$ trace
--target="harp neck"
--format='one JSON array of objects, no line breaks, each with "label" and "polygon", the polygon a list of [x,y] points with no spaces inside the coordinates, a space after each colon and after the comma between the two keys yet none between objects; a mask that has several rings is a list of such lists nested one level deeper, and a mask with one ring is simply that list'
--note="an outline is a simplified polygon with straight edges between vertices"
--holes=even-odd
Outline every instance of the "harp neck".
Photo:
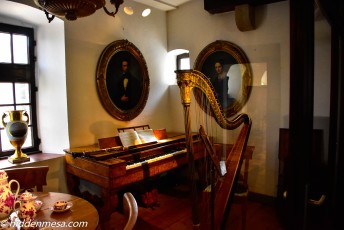
[{"label": "harp neck", "polygon": [[229,121],[226,117],[224,112],[215,93],[214,94],[215,90],[210,81],[204,74],[199,71],[195,70],[177,70],[177,82],[180,89],[182,104],[185,106],[190,106],[191,100],[191,92],[193,88],[197,88],[201,90],[204,94],[208,100],[213,113],[215,119],[220,126],[222,128],[230,130],[235,129],[243,123],[248,124],[251,122],[249,116],[246,114],[240,114],[235,117]]}]

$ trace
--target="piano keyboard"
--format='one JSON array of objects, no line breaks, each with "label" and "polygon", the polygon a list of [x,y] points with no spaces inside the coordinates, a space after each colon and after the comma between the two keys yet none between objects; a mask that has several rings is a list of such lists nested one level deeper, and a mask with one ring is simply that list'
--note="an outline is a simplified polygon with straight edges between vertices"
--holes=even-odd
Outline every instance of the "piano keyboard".
[{"label": "piano keyboard", "polygon": [[169,158],[171,158],[178,155],[182,154],[187,153],[187,151],[185,147],[184,149],[178,150],[168,153],[155,157],[145,160],[139,162],[135,162],[127,165],[126,168],[126,170],[129,170],[134,168],[141,167],[143,165],[148,164]]}]

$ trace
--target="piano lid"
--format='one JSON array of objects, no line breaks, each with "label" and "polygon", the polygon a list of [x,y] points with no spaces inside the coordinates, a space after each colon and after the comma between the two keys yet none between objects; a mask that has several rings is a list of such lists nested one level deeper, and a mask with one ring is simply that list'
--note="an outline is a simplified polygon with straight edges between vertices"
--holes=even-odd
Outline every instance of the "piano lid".
[{"label": "piano lid", "polygon": [[[64,149],[63,152],[70,154],[74,157],[88,157],[98,159],[96,158],[112,157],[119,156],[133,152],[136,152],[159,147],[170,144],[176,142],[185,141],[185,134],[177,132],[171,132],[167,134],[167,138],[159,140],[155,143],[147,143],[134,146],[128,149],[124,149],[123,146],[117,146],[106,148],[99,148],[99,144],[95,144],[86,146],[74,147],[68,149]],[[192,133],[193,137],[196,138],[198,137],[198,133]]]}]

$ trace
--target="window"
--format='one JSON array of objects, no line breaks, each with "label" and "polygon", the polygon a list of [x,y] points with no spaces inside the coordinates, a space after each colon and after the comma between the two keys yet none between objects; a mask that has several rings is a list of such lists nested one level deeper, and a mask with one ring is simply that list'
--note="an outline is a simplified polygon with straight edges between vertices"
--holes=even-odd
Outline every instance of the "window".
[{"label": "window", "polygon": [[[34,30],[30,28],[16,26],[0,23],[0,106],[0,115],[2,116],[3,112],[10,110],[26,110],[29,115],[29,129],[26,141],[22,147],[24,153],[38,152],[39,146],[40,141],[38,137],[37,130],[36,101],[35,71],[34,48]],[[10,144],[2,122],[0,122],[0,157],[13,154],[14,150],[13,146]]]},{"label": "window", "polygon": [[190,62],[189,53],[182,53],[184,54],[177,55],[177,70],[181,70],[190,69]]}]

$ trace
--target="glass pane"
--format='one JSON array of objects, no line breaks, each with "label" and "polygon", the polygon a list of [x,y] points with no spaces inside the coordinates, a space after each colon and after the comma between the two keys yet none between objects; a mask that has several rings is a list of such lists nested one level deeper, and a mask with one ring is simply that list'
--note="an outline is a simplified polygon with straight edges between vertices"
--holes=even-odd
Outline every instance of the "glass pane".
[{"label": "glass pane", "polygon": [[24,103],[28,103],[30,102],[29,93],[29,84],[27,83],[16,83],[15,86],[15,94],[16,102],[17,104]]},{"label": "glass pane", "polygon": [[[2,118],[3,113],[10,110],[12,110],[15,108],[12,106],[0,106],[0,114]],[[8,115],[5,119],[4,117],[4,121],[7,122],[9,121],[9,117]],[[0,127],[3,128],[2,122],[0,122]]]},{"label": "glass pane", "polygon": [[180,59],[180,68],[181,70],[190,69],[190,58],[184,58]]},{"label": "glass pane", "polygon": [[28,64],[28,41],[27,36],[23,35],[13,35],[13,47],[14,63],[21,64]]},{"label": "glass pane", "polygon": [[[29,125],[31,125],[31,118],[30,120],[31,116],[31,112],[30,105],[23,105],[21,106],[17,106],[16,109],[19,110],[23,110],[27,111],[27,112],[29,116]],[[27,120],[27,117],[25,116],[22,118],[25,120]]]},{"label": "glass pane", "polygon": [[[30,126],[28,129],[27,137],[25,142],[23,146],[21,147],[24,148],[31,147],[33,146],[32,141],[32,129]],[[24,150],[23,152],[25,152]]]},{"label": "glass pane", "polygon": [[1,130],[1,137],[2,151],[7,151],[13,149],[14,149],[9,140],[8,141],[8,137],[5,130]]},{"label": "glass pane", "polygon": [[14,102],[13,96],[13,92],[12,83],[0,83],[0,104],[13,104]]},{"label": "glass pane", "polygon": [[1,49],[0,56],[0,63],[11,63],[11,49],[10,34],[6,33],[0,33],[0,51]]}]

